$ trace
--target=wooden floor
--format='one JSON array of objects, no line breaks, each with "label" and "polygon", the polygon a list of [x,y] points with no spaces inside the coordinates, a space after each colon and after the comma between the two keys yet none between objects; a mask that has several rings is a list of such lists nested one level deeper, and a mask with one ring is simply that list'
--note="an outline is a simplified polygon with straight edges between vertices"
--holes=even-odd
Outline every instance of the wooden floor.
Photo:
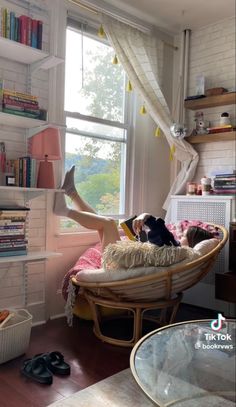
[{"label": "wooden floor", "polygon": [[[50,321],[45,325],[39,326],[32,329],[29,349],[26,354],[4,364],[0,365],[0,407],[45,407],[57,400],[61,400],[80,390],[116,373],[129,367],[129,361],[130,349],[104,344],[93,335],[91,322],[75,319],[73,328],[68,327],[65,318]],[[36,383],[24,377],[20,372],[20,368],[24,359],[31,357],[37,353],[53,351],[57,350],[64,354],[65,360],[71,365],[71,375],[66,377],[62,377],[54,375],[53,384],[48,386]],[[182,305],[177,316],[177,321],[182,321],[217,317],[215,312],[185,305]]]}]

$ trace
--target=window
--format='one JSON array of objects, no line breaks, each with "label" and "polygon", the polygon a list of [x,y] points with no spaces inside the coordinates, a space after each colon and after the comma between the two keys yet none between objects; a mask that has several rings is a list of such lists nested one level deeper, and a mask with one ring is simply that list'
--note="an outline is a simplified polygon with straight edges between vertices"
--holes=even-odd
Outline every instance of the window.
[{"label": "window", "polygon": [[[125,91],[126,79],[124,71],[120,64],[116,65],[111,63],[114,56],[114,51],[107,41],[101,40],[93,30],[86,26],[86,30],[78,23],[69,20],[66,37],[65,101],[66,129],[65,152],[65,170],[67,171],[72,165],[76,165],[75,179],[76,187],[81,195],[98,213],[120,218],[124,217],[125,211],[126,192],[125,187],[127,165],[128,115],[127,95]],[[74,222],[63,220],[63,226],[68,228],[75,227]]]}]

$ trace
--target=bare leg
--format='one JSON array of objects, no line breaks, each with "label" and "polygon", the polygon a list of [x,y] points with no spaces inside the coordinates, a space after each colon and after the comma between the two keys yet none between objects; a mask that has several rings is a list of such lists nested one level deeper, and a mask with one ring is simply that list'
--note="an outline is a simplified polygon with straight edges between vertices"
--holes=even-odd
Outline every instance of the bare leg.
[{"label": "bare leg", "polygon": [[115,222],[113,219],[103,216],[98,215],[94,213],[74,210],[69,210],[68,217],[77,222],[82,226],[86,227],[87,229],[98,230],[102,245],[102,250],[104,250],[106,246],[110,243],[114,243],[120,239],[119,231]]},{"label": "bare leg", "polygon": [[81,225],[89,229],[96,230],[99,232],[100,239],[102,244],[102,249],[104,250],[108,243],[113,243],[120,239],[119,232],[115,222],[113,219],[103,216],[98,215],[94,213],[83,211],[79,211],[67,208],[64,194],[59,192],[55,194],[54,213],[60,216],[65,216],[77,222]]},{"label": "bare leg", "polygon": [[[79,211],[83,211],[87,212],[96,213],[96,211],[85,201],[82,198],[78,193],[75,186],[74,180],[75,166],[72,166],[71,168],[65,175],[64,181],[61,188],[65,190],[65,194],[70,197],[70,198],[75,205]],[[102,230],[98,230],[100,240],[103,241],[103,232]]]}]

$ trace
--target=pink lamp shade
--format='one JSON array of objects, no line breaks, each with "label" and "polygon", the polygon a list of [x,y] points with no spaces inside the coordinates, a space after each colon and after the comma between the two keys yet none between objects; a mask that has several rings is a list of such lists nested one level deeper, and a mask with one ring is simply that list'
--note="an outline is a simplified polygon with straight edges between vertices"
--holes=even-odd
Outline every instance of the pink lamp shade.
[{"label": "pink lamp shade", "polygon": [[55,188],[54,174],[53,167],[53,163],[49,161],[60,160],[62,157],[61,151],[60,136],[60,131],[56,128],[48,128],[30,138],[29,147],[30,153],[32,157],[38,160],[44,160],[39,162],[39,166],[37,184],[37,188],[44,188],[51,189]]}]

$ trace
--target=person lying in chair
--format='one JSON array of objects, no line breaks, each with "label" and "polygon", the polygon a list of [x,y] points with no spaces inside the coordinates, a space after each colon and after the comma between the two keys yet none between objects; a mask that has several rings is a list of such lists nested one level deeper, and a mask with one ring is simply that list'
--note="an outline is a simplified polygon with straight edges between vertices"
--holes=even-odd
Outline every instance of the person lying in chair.
[{"label": "person lying in chair", "polygon": [[[67,217],[77,222],[82,226],[88,229],[97,230],[102,246],[102,252],[106,248],[108,244],[115,243],[121,240],[119,231],[114,219],[102,215],[98,215],[90,205],[84,201],[77,191],[74,182],[75,165],[66,173],[62,188],[68,197],[69,196],[73,203],[78,209],[72,209],[68,208],[65,199],[64,192],[58,192],[55,194],[54,209],[54,213],[59,216]],[[161,218],[156,218],[148,213],[142,213],[134,219],[132,224],[134,232],[139,235],[145,226],[148,228],[147,235],[147,241],[160,247],[165,245],[170,246],[181,246],[183,245],[191,247],[203,240],[214,238],[213,234],[197,226],[190,226],[187,230],[185,235],[179,242],[175,239],[173,234],[168,230],[163,219]]]}]

